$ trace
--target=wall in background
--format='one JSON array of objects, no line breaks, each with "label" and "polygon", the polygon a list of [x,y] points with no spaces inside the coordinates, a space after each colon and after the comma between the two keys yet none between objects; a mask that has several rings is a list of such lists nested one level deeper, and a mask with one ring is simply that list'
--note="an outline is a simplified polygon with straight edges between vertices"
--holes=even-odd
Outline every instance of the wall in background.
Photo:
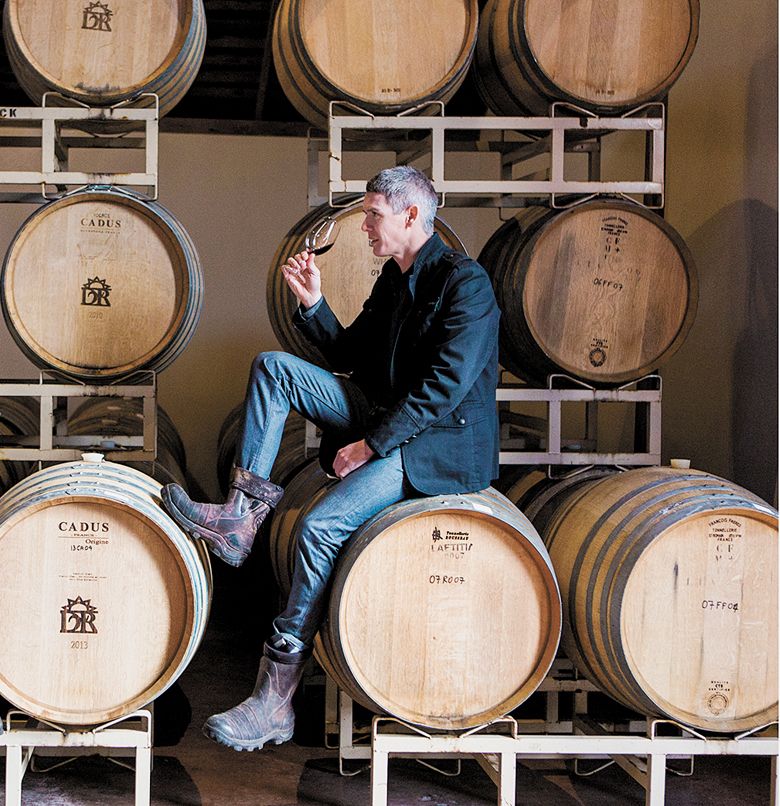
[{"label": "wall in background", "polygon": [[[664,457],[689,456],[694,466],[734,480],[770,500],[776,498],[777,428],[777,7],[771,0],[758,0],[738,7],[711,0],[702,4],[700,39],[690,63],[670,94],[668,134],[666,217],[688,242],[698,266],[700,293],[698,315],[690,335],[676,356],[664,368]],[[265,285],[275,250],[288,229],[307,212],[307,153],[304,139],[210,135],[163,134],[160,138],[160,199],[189,231],[199,250],[205,273],[205,301],[199,328],[183,355],[159,376],[159,401],[174,420],[185,442],[191,473],[211,496],[218,496],[215,469],[217,431],[229,410],[242,399],[249,365],[256,352],[278,348],[266,311]],[[444,208],[442,215],[474,256],[501,222],[495,209]],[[25,359],[3,327],[0,331],[0,377],[34,378],[38,371]],[[0,204],[0,245],[4,251],[23,219],[34,209],[28,205]],[[606,148],[604,170],[633,157],[618,142]],[[484,160],[479,170],[495,171],[489,155],[458,156],[458,160]],[[27,158],[5,148],[1,167]],[[371,165],[380,168],[392,158],[373,154]],[[355,170],[369,170],[358,159]]]}]

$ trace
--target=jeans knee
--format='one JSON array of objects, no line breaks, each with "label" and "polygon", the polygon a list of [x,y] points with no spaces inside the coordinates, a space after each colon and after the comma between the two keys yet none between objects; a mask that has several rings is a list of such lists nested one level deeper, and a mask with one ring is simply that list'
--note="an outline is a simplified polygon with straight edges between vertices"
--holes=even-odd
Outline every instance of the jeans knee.
[{"label": "jeans knee", "polygon": [[278,380],[286,374],[289,355],[281,351],[267,351],[261,353],[256,356],[252,364],[251,373],[253,378],[264,377],[270,378]]}]

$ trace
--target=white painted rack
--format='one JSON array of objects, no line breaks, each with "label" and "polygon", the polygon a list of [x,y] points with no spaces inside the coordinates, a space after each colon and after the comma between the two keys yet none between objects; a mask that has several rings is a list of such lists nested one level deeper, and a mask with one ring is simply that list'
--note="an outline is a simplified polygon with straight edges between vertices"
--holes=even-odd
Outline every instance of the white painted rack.
[{"label": "white painted rack", "polygon": [[[497,785],[497,806],[516,806],[516,765],[518,758],[610,756],[645,788],[645,806],[661,806],[665,803],[666,759],[673,756],[771,756],[770,805],[776,806],[780,798],[777,770],[778,740],[776,736],[756,736],[755,732],[734,737],[715,738],[703,736],[683,726],[677,726],[683,734],[677,736],[659,736],[656,729],[662,724],[675,724],[664,720],[648,721],[647,735],[617,735],[598,731],[598,726],[580,720],[571,735],[521,734],[514,719],[506,717],[482,728],[460,734],[429,734],[388,717],[375,717],[372,724],[371,751],[371,806],[386,806],[388,790],[388,760],[391,755],[405,755],[420,759],[430,756],[443,757],[449,756],[474,758]],[[403,728],[404,732],[390,730],[394,725]]]},{"label": "white painted rack", "polygon": [[[614,389],[598,389],[564,375],[549,375],[547,387],[512,386],[502,385],[496,391],[497,402],[545,403],[547,407],[547,418],[539,420],[546,431],[544,450],[512,449],[500,450],[499,464],[546,465],[603,465],[634,466],[659,465],[661,460],[661,413],[662,383],[659,375],[650,375]],[[643,406],[647,424],[644,449],[636,452],[610,453],[597,450],[596,407],[601,404],[619,404]],[[564,404],[586,404],[586,433],[580,445],[581,450],[569,449],[562,437],[562,411]]]},{"label": "white painted rack", "polygon": [[76,755],[85,752],[108,751],[109,756],[118,749],[131,752],[135,759],[135,806],[150,806],[150,783],[152,760],[152,716],[149,710],[139,710],[122,718],[86,730],[72,730],[42,721],[20,711],[12,710],[7,714],[5,729],[0,736],[0,747],[6,751],[5,806],[21,806],[22,780],[38,748],[68,752]]},{"label": "white painted rack", "polygon": [[[548,197],[552,207],[568,207],[570,196],[577,195],[577,201],[600,194],[639,195],[648,198],[647,207],[662,208],[664,204],[665,110],[662,102],[646,104],[616,117],[603,117],[562,102],[552,103],[548,117],[443,116],[444,105],[437,102],[394,116],[378,116],[342,102],[331,102],[328,131],[329,166],[328,173],[328,202],[334,205],[338,194],[364,194],[368,177],[349,179],[343,177],[344,152],[348,150],[395,150],[403,154],[402,162],[424,155],[429,155],[433,186],[441,196],[441,205],[465,202],[472,207],[478,197],[499,197],[492,202],[499,206],[524,206],[528,196]],[[587,138],[599,138],[608,132],[645,132],[648,139],[644,180],[601,180],[591,170],[587,181],[572,180],[566,177],[565,158],[566,150],[577,150]],[[487,180],[474,178],[449,179],[445,167],[445,153],[460,147],[451,136],[465,132],[480,132],[480,138],[469,146],[477,151],[501,150],[503,169],[545,153],[549,155],[549,167],[541,177],[535,172],[524,177]],[[441,115],[419,115],[414,113],[428,107],[439,107]],[[398,143],[398,135],[416,134],[416,142]],[[338,114],[336,109],[347,106],[359,114]],[[354,139],[366,133],[375,140]],[[485,136],[491,134],[500,138],[491,140]],[[383,142],[377,134],[387,135]]]},{"label": "white painted rack", "polygon": [[[108,107],[89,107],[55,93],[45,93],[41,107],[0,107],[0,146],[40,149],[40,170],[0,170],[0,202],[39,202],[78,187],[93,185],[136,187],[153,201],[158,196],[158,160],[159,100],[155,94],[143,94],[131,100]],[[94,172],[68,170],[70,149],[144,149],[144,170],[133,172]],[[14,189],[10,186],[36,186],[38,191]]]},{"label": "white painted rack", "polygon": [[[37,461],[77,461],[85,450],[99,450],[109,461],[153,461],[156,457],[157,423],[156,394],[156,377],[153,371],[144,371],[122,378],[120,382],[109,384],[89,384],[48,371],[42,371],[38,381],[0,381],[0,397],[24,397],[36,399],[40,407],[40,425],[38,435],[8,436],[0,437],[0,460]],[[142,398],[143,426],[142,435],[67,435],[67,419],[55,415],[60,401],[93,396]]]},{"label": "white painted rack", "polygon": [[[430,733],[389,716],[373,716],[370,726],[355,727],[353,700],[326,677],[326,746],[339,749],[339,772],[347,777],[371,768],[371,806],[386,806],[389,778],[388,764],[390,756],[411,758],[436,770],[430,761],[450,758],[458,761],[454,774],[460,773],[460,759],[475,759],[496,785],[498,806],[515,806],[516,763],[519,758],[552,759],[574,758],[576,774],[592,774],[615,762],[645,789],[645,806],[664,806],[667,759],[687,759],[692,775],[695,756],[771,756],[769,789],[771,806],[780,804],[777,758],[780,752],[776,722],[738,735],[705,735],[671,720],[642,718],[629,712],[620,722],[601,721],[588,714],[587,696],[600,690],[580,675],[568,659],[558,657],[537,692],[545,695],[546,706],[544,719],[501,717],[492,723],[463,732]],[[561,720],[558,708],[558,695],[565,692],[574,696],[572,713]],[[580,773],[580,760],[600,760],[597,770]],[[338,744],[329,743],[328,738],[337,731]],[[344,762],[362,762],[347,770]],[[659,735],[661,726],[665,732],[675,735]]]}]

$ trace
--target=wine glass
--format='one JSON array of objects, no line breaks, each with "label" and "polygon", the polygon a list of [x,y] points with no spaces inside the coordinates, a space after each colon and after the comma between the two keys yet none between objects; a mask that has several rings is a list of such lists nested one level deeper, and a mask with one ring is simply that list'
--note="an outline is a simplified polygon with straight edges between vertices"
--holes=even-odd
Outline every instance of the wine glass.
[{"label": "wine glass", "polygon": [[321,255],[330,250],[335,243],[340,227],[339,221],[331,217],[325,217],[318,222],[307,232],[304,242],[305,249],[310,253],[316,256]]}]

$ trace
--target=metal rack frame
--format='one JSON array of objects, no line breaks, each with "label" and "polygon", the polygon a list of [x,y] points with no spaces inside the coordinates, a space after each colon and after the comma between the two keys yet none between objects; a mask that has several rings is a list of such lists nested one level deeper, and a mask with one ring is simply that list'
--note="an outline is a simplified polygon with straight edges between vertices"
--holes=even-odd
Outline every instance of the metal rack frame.
[{"label": "metal rack frame", "polygon": [[[468,731],[431,734],[420,728],[389,716],[374,716],[369,729],[355,732],[353,700],[326,677],[326,729],[337,727],[339,744],[325,744],[339,750],[339,771],[342,776],[354,776],[371,767],[371,806],[386,806],[390,756],[411,758],[445,775],[459,774],[461,758],[474,758],[497,786],[498,806],[515,806],[516,763],[519,758],[555,759],[574,758],[576,775],[590,775],[616,763],[644,788],[646,806],[663,806],[668,759],[687,759],[690,767],[684,772],[671,770],[679,775],[692,775],[695,756],[712,755],[771,756],[770,806],[780,805],[780,781],[777,768],[777,759],[780,749],[777,736],[756,736],[777,723],[759,727],[736,736],[712,737],[668,719],[633,719],[615,724],[600,722],[587,714],[587,695],[600,690],[578,674],[567,658],[556,660],[548,675],[536,691],[547,695],[545,719],[519,719],[507,716]],[[558,693],[573,693],[574,705],[571,719],[559,720]],[[459,761],[454,772],[446,772],[432,765],[431,760],[454,759]],[[588,759],[606,761],[587,773],[580,772],[579,762]],[[659,735],[660,726],[671,726],[678,735]],[[347,771],[345,762],[363,762]]]},{"label": "metal rack frame", "polygon": [[[40,407],[39,435],[11,436],[0,437],[0,460],[41,461],[74,461],[80,459],[83,451],[91,449],[104,453],[106,459],[117,461],[153,461],[156,457],[157,423],[156,394],[156,374],[151,370],[124,377],[114,384],[89,384],[48,371],[41,371],[38,382],[0,381],[0,396],[38,398]],[[67,420],[58,420],[54,415],[60,400],[94,396],[143,398],[143,433],[139,436],[67,435]]]},{"label": "metal rack frame", "polygon": [[[375,717],[372,724],[371,759],[371,806],[386,806],[388,789],[388,760],[391,755],[410,755],[418,758],[428,755],[473,757],[497,786],[497,802],[499,806],[515,806],[517,758],[610,756],[645,788],[645,806],[661,806],[665,803],[666,761],[670,756],[691,755],[771,756],[770,804],[774,806],[780,801],[780,781],[777,767],[778,737],[755,736],[769,725],[732,738],[708,738],[682,725],[676,725],[683,733],[679,736],[659,736],[656,730],[660,724],[672,724],[667,720],[648,720],[646,736],[632,735],[619,736],[597,731],[598,727],[584,720],[578,721],[572,735],[520,734],[515,719],[504,717],[487,726],[456,735],[432,735],[389,717]],[[380,728],[401,724],[407,732],[383,732]],[[486,733],[486,729],[503,733]]]},{"label": "metal rack frame", "polygon": [[[535,388],[524,386],[500,386],[495,393],[498,402],[539,402],[547,404],[546,437],[546,450],[500,450],[498,464],[561,465],[591,465],[598,464],[624,466],[657,465],[661,460],[661,415],[662,381],[659,375],[649,375],[614,389],[598,389],[564,375],[554,374],[549,376],[547,387]],[[607,453],[595,451],[564,450],[565,444],[562,438],[562,408],[564,403],[586,403],[586,442],[594,443],[596,435],[596,405],[610,403],[637,404],[647,408],[646,446],[644,451],[628,453]],[[576,385],[577,388],[561,388],[559,384]],[[652,384],[654,388],[636,388]]]},{"label": "metal rack frame", "polygon": [[150,782],[152,762],[152,713],[147,710],[139,710],[119,719],[85,730],[71,730],[41,720],[22,711],[12,710],[7,713],[5,729],[0,735],[0,746],[6,750],[5,806],[21,806],[22,781],[38,747],[71,751],[75,754],[81,750],[106,749],[113,750],[120,749],[131,750],[135,758],[135,806],[150,806]]},{"label": "metal rack frame", "polygon": [[[523,206],[528,196],[549,197],[553,208],[569,206],[568,196],[577,195],[577,202],[599,194],[638,195],[651,199],[644,206],[655,209],[664,207],[665,109],[663,102],[649,103],[615,117],[603,117],[563,102],[552,103],[548,117],[495,117],[491,116],[445,117],[443,103],[426,104],[395,116],[377,116],[344,102],[331,102],[328,132],[329,163],[328,202],[334,207],[336,194],[364,193],[367,179],[347,179],[343,178],[344,151],[352,149],[370,150],[378,145],[376,140],[349,141],[360,133],[386,132],[390,136],[406,133],[427,134],[427,139],[413,143],[387,140],[381,146],[397,151],[405,162],[424,154],[430,157],[432,182],[441,199],[441,206],[446,206],[449,196],[473,206],[477,197],[500,196],[493,204],[497,206]],[[614,131],[645,131],[647,140],[644,181],[602,181],[591,176],[587,182],[570,180],[565,175],[565,151],[579,149],[566,141],[567,134],[578,139],[597,138]],[[541,178],[534,174],[522,179],[503,178],[494,180],[448,179],[445,170],[445,152],[457,147],[455,142],[445,143],[445,136],[474,131],[482,133],[499,132],[500,142],[483,140],[466,145],[473,150],[498,150],[502,151],[502,169],[548,152],[550,159],[548,177]],[[440,108],[441,115],[416,115],[419,110],[434,106]],[[336,114],[339,107],[348,107],[359,114]],[[507,135],[525,135],[525,141],[506,141]],[[312,169],[310,150],[310,177]]]},{"label": "metal rack frame", "polygon": [[[144,94],[109,107],[89,107],[55,93],[45,93],[40,107],[0,107],[0,146],[39,148],[41,169],[37,171],[0,170],[0,202],[40,202],[61,195],[69,189],[90,185],[139,187],[151,201],[158,197],[158,164],[159,98],[154,94]],[[84,172],[68,170],[69,150],[73,148],[102,149],[144,149],[144,172]],[[7,190],[1,186],[38,186],[39,192],[35,193]],[[38,133],[18,131],[39,126]],[[91,126],[90,132],[84,131],[74,132],[87,124]],[[98,136],[97,132],[102,127],[106,128]],[[46,105],[50,102],[67,105]]]}]

